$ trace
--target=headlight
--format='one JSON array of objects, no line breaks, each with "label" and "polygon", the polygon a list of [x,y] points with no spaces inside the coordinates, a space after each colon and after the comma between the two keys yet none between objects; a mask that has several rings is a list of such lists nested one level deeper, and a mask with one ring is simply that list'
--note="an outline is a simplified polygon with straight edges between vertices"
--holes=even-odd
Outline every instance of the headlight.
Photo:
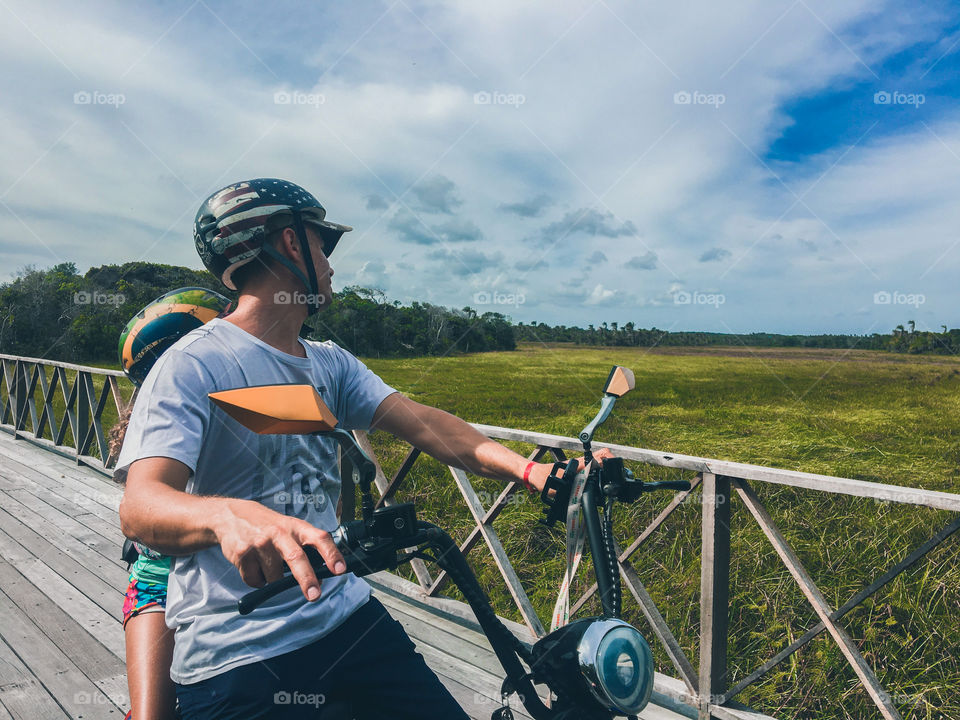
[{"label": "headlight", "polygon": [[626,622],[616,619],[595,621],[587,627],[578,645],[577,651],[581,672],[588,682],[595,697],[602,703],[611,705],[624,714],[631,715],[639,713],[649,701],[653,685],[653,664],[651,651],[646,641],[638,631]]},{"label": "headlight", "polygon": [[582,705],[627,715],[636,715],[648,704],[652,690],[654,673],[652,655],[648,644],[641,634],[624,620],[604,618],[584,618],[561,628],[540,640],[533,648],[533,669],[536,682],[547,682],[555,691],[559,688],[570,700]]}]

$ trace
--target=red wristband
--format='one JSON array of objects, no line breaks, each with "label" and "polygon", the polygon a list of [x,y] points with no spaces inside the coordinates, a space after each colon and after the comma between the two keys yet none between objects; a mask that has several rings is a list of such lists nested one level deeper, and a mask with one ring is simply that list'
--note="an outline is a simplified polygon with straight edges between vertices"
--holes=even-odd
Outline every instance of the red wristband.
[{"label": "red wristband", "polygon": [[527,490],[532,493],[536,492],[536,488],[534,488],[530,482],[529,477],[532,470],[538,463],[535,461],[531,461],[527,466],[524,472],[523,476],[522,481]]}]

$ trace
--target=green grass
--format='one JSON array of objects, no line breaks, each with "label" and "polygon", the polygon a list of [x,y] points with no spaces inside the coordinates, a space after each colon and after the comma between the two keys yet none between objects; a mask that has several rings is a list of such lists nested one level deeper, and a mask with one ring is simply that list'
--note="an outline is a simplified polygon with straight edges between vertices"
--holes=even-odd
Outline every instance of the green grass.
[{"label": "green grass", "polygon": [[[417,400],[446,409],[470,421],[574,436],[594,414],[610,365],[625,364],[636,372],[637,389],[621,401],[596,439],[609,442],[944,491],[960,491],[960,362],[952,358],[917,358],[873,352],[708,350],[569,349],[524,347],[520,351],[446,358],[368,360],[368,365],[397,388]],[[906,719],[960,718],[960,576],[956,536],[842,620]],[[837,607],[886,568],[951,520],[949,513],[816,492],[755,484],[756,490],[833,607]],[[736,682],[816,623],[816,616],[742,503],[733,501],[729,666]],[[823,634],[737,699],[782,718],[870,718],[880,717],[832,640]],[[695,503],[683,504],[634,559],[640,576],[691,659],[698,658],[700,511]],[[563,540],[559,530],[538,526],[539,504],[527,499],[506,509],[494,525],[542,620],[549,617],[562,573]],[[416,501],[423,516],[447,528],[461,541],[473,526],[463,501],[446,469],[428,458],[418,462],[399,498]],[[500,613],[520,620],[486,549],[478,545],[469,558]],[[618,509],[617,535],[625,546],[670,499],[665,493],[638,506]],[[399,464],[405,448],[393,439],[377,433],[372,439],[389,477]],[[626,615],[655,642],[632,598],[625,600]],[[650,478],[679,477],[679,471],[632,466]],[[660,671],[675,674],[659,645],[655,649]],[[476,488],[493,494],[499,484],[473,478]],[[575,591],[586,589],[589,578],[585,567]]]},{"label": "green grass", "polygon": [[[470,421],[573,436],[593,417],[611,364],[623,364],[636,371],[637,389],[619,402],[612,419],[599,431],[598,440],[661,450],[960,493],[960,361],[953,358],[819,350],[560,348],[523,347],[520,351],[441,358],[366,360],[386,381],[417,400],[446,409]],[[842,621],[907,720],[960,719],[960,580],[958,538],[954,536]],[[882,571],[950,521],[952,514],[816,492],[753,484],[756,490],[833,607],[839,606]],[[733,501],[729,666],[736,682],[816,623],[815,615],[743,505]],[[783,718],[867,719],[879,716],[831,638],[823,634],[736,699]],[[698,654],[700,510],[696,502],[682,505],[633,559],[641,578],[695,666]],[[540,504],[527,497],[505,509],[494,525],[542,621],[549,619],[562,573],[563,538],[559,530],[539,526]],[[465,503],[446,469],[430,458],[420,459],[398,497],[416,501],[422,516],[446,527],[459,542],[473,527]],[[500,614],[521,620],[485,547],[480,544],[468,557]],[[666,493],[617,512],[616,535],[625,546],[671,498]],[[388,477],[400,463],[407,448],[378,432],[371,437]],[[676,675],[631,598],[625,599],[625,614],[650,638],[661,671]],[[677,478],[678,471],[630,465],[647,478]],[[499,483],[472,477],[476,489],[494,495]],[[586,558],[573,596],[590,584]],[[105,431],[116,417],[111,399],[104,414]],[[58,421],[64,408],[59,389],[55,405]],[[511,443],[526,454],[532,447]]]}]

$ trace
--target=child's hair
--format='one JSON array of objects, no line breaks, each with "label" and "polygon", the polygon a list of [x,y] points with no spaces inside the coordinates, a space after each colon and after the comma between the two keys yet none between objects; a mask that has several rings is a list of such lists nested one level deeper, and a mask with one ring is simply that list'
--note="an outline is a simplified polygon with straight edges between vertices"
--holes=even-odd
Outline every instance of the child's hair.
[{"label": "child's hair", "polygon": [[[120,452],[133,408],[133,403],[129,403],[127,407],[122,411],[118,420],[110,430],[108,436],[109,454],[115,458]],[[126,479],[126,474],[114,474],[114,478],[119,484],[124,484]]]}]

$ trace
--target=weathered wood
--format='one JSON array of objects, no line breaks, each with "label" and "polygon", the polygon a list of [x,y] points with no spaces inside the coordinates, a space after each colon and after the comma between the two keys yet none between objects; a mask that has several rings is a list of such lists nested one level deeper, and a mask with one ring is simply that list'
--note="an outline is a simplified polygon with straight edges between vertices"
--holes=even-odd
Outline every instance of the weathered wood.
[{"label": "weathered wood", "polygon": [[699,720],[711,720],[710,706],[725,689],[728,681],[727,656],[730,554],[730,484],[728,479],[711,473],[702,473],[702,506],[703,510],[702,533],[700,630],[700,658],[698,696]]},{"label": "weathered wood", "polygon": [[120,708],[77,667],[23,612],[4,592],[0,589],[0,635],[37,679],[69,714],[76,717],[93,714],[99,708],[98,715],[106,715],[108,710],[113,710],[120,719],[123,715]]},{"label": "weathered wood", "polygon": [[[47,528],[54,528],[58,530],[66,545],[73,547],[87,558],[88,566],[110,582],[123,584],[127,574],[122,563],[118,561],[122,544],[114,540],[108,540],[82,523],[78,521],[79,512],[72,516],[61,511],[23,489],[4,491],[0,494],[17,501],[21,506],[20,510],[22,518],[31,520]],[[9,511],[13,506],[4,499],[1,505]],[[88,520],[95,516],[88,516]]]},{"label": "weathered wood", "polygon": [[35,432],[35,437],[42,437],[47,425],[49,425],[52,439],[55,433],[55,416],[52,401],[57,389],[58,381],[58,376],[56,372],[52,373],[51,379],[48,383],[45,370],[40,377],[41,392],[43,397],[43,406],[39,420],[38,426]]},{"label": "weathered wood", "polygon": [[[29,372],[29,379],[25,390],[26,406],[23,413],[29,413],[31,421],[31,434],[36,434],[37,420],[36,406],[34,396],[38,380],[38,376],[41,371],[41,365],[34,364],[32,371],[28,371],[27,365],[24,362],[21,366],[24,380],[26,380]],[[24,417],[18,421],[18,428],[26,431],[26,418]]]},{"label": "weathered wood", "polygon": [[69,716],[57,703],[53,697],[31,673],[14,651],[0,637],[0,708],[5,708],[8,718],[15,720],[69,720]]},{"label": "weathered wood", "polygon": [[844,656],[886,720],[901,720],[901,716],[891,702],[889,694],[884,691],[872,669],[867,663],[846,631],[835,623],[830,617],[833,611],[798,557],[777,527],[772,518],[751,487],[744,481],[735,481],[737,491],[782,560],[819,617],[836,642]]},{"label": "weathered wood", "polygon": [[[608,448],[617,456],[657,466],[677,468],[743,479],[899,503],[920,505],[938,509],[960,512],[960,494],[904,487],[767,467],[657,451],[595,441],[593,448]],[[567,450],[578,450],[582,448],[581,442],[573,438],[480,424],[473,424],[477,430],[492,438],[554,446]]]},{"label": "weathered wood", "polygon": [[42,536],[2,508],[0,508],[0,529],[21,546],[29,551],[108,613],[116,613],[123,603],[125,584],[110,584],[97,572],[91,571],[89,558],[77,552],[74,547],[67,544],[59,532],[48,529],[41,524],[37,527],[45,532]]},{"label": "weathered wood", "polygon": [[75,379],[75,385],[77,389],[76,402],[74,409],[76,419],[75,434],[75,448],[78,456],[86,454],[90,441],[90,422],[92,399],[88,382],[89,376],[86,372],[79,371]]},{"label": "weathered wood", "polygon": [[68,385],[65,370],[62,368],[56,368],[61,375],[61,387],[64,398],[64,411],[56,437],[53,444],[59,446],[64,445],[63,441],[66,436],[66,429],[70,428],[74,442],[74,448],[78,442],[79,432],[77,425],[77,415],[75,409],[75,403],[77,399],[78,389],[78,384],[75,379],[74,383]]},{"label": "weathered wood", "polygon": [[448,466],[485,541],[515,603],[534,637],[542,637],[545,631],[534,609],[527,596],[494,528],[483,524],[484,510],[464,471],[454,467]]},{"label": "weathered wood", "polygon": [[[496,500],[484,514],[482,524],[487,525],[492,523],[506,507],[508,499],[521,488],[521,484],[514,481],[508,484],[501,492]],[[466,555],[482,537],[479,525],[474,527],[460,546],[461,553]],[[427,591],[428,595],[437,595],[442,588],[448,583],[449,578],[446,572],[442,570]],[[532,461],[539,461],[549,449],[543,448],[538,448],[527,457]]]},{"label": "weathered wood", "polygon": [[[4,436],[0,435],[0,456],[7,456],[21,463],[36,468],[48,476],[52,483],[57,483],[65,476],[90,488],[90,498],[96,500],[101,498],[106,507],[112,508],[122,495],[123,487],[112,480],[112,470],[106,476],[101,468],[76,466],[74,453],[64,453],[56,448],[47,440],[38,440],[31,438],[25,438],[26,442],[21,443],[3,442]],[[36,453],[30,446],[39,447],[46,452]]]},{"label": "weathered wood", "polygon": [[421,453],[420,448],[412,447],[405,457],[400,467],[383,490],[381,495],[376,503],[375,508],[383,507],[393,497]]},{"label": "weathered wood", "polygon": [[28,405],[27,383],[25,375],[25,366],[21,361],[17,361],[14,366],[14,395],[15,399],[14,404],[15,413],[14,418],[14,428],[15,432],[23,431]]},{"label": "weathered wood", "polygon": [[40,631],[103,692],[119,706],[127,705],[127,693],[124,662],[104,646],[96,637],[81,626],[74,617],[65,610],[62,602],[56,602],[42,593],[26,578],[4,559],[0,557],[0,586],[3,592]]},{"label": "weathered wood", "polygon": [[[931,550],[960,529],[960,517],[957,517],[934,536],[923,543],[902,560],[894,565],[854,595],[842,606],[830,614],[830,618],[836,622],[899,575],[927,555]],[[756,670],[744,678],[726,692],[723,699],[725,702],[734,697],[745,688],[752,684],[774,667],[808,643],[825,629],[823,622],[818,622],[796,640],[775,655]]]},{"label": "weathered wood", "polygon": [[[388,483],[366,432],[362,431],[353,431],[354,437],[363,450],[376,466],[375,485],[382,495],[385,491]],[[422,587],[429,587],[433,581],[432,575],[424,562],[419,559],[412,559],[410,565]],[[393,505],[396,500],[390,499],[386,501],[386,505]]]},{"label": "weathered wood", "polygon": [[98,640],[120,660],[125,659],[125,643],[122,629],[119,625],[121,603],[117,604],[112,613],[105,610],[91,600],[73,585],[55,572],[42,558],[38,558],[28,549],[23,547],[4,532],[0,530],[0,556],[9,563],[35,586],[36,590],[60,605],[68,608],[72,617],[83,627],[96,636]]},{"label": "weathered wood", "polygon": [[97,374],[119,377],[126,377],[122,370],[115,370],[75,364],[40,358],[23,357],[14,355],[4,354],[0,354],[0,359],[12,361],[20,361],[32,363],[39,363],[58,368],[89,372]]},{"label": "weathered wood", "polygon": [[[384,593],[390,593],[403,600],[437,615],[450,619],[477,634],[482,636],[482,630],[469,604],[448,598],[427,596],[419,585],[388,572],[378,572],[364,578],[374,589]],[[501,622],[516,638],[529,647],[532,646],[529,628],[523,624],[501,617]]]},{"label": "weathered wood", "polygon": [[667,653],[670,660],[692,694],[697,693],[698,683],[697,672],[685,654],[632,565],[627,560],[618,564],[623,582],[638,603],[642,612]]}]

